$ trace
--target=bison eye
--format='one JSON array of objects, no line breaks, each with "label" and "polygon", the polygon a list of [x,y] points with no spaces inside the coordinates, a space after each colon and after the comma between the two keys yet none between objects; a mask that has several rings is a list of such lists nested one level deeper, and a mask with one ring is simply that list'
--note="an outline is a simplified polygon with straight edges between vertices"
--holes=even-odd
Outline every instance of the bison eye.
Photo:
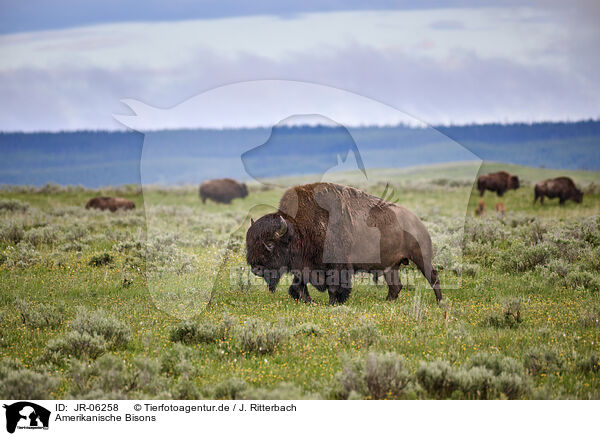
[{"label": "bison eye", "polygon": [[269,242],[265,242],[263,243],[267,251],[271,252],[274,248],[275,245],[274,242],[270,241]]}]

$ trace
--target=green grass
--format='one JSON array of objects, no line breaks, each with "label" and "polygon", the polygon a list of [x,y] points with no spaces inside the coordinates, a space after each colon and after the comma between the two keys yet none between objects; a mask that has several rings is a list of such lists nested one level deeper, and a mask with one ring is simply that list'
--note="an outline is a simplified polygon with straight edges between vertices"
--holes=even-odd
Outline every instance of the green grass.
[{"label": "green grass", "polygon": [[[196,187],[147,188],[143,198],[135,187],[102,189],[103,194],[123,196],[134,200],[138,208],[133,212],[104,213],[82,209],[87,199],[101,192],[78,189],[0,191],[0,199],[17,199],[31,205],[26,211],[0,211],[0,237],[9,224],[20,228],[24,241],[32,229],[53,228],[48,237],[18,244],[0,240],[0,358],[17,359],[30,371],[49,373],[56,382],[37,395],[59,399],[78,396],[178,397],[189,379],[193,390],[184,394],[213,397],[231,383],[245,386],[247,396],[295,396],[313,394],[325,398],[335,398],[341,373],[348,361],[359,362],[370,353],[387,353],[374,377],[395,377],[382,372],[402,356],[402,377],[410,378],[407,389],[389,395],[394,398],[440,398],[418,383],[417,370],[439,359],[460,370],[453,377],[463,383],[473,357],[482,352],[513,358],[523,366],[532,389],[520,391],[519,398],[600,398],[600,380],[593,364],[600,351],[600,248],[600,194],[590,184],[600,182],[600,173],[538,169],[486,163],[481,172],[505,168],[523,178],[525,186],[502,197],[508,213],[500,218],[493,211],[497,196],[486,193],[487,215],[479,220],[472,216],[479,197],[468,177],[477,173],[478,167],[468,163],[415,169],[370,171],[368,181],[354,174],[336,174],[331,177],[379,195],[389,181],[399,202],[418,213],[431,231],[443,280],[445,301],[439,307],[423,279],[407,266],[409,279],[396,302],[386,302],[387,287],[362,280],[344,306],[328,307],[328,296],[308,287],[316,305],[306,305],[290,300],[283,282],[272,295],[263,283],[249,278],[242,249],[248,210],[255,219],[266,209],[253,209],[257,204],[276,205],[284,188],[262,190],[251,184],[251,195],[228,206],[199,202]],[[88,382],[76,385],[70,374],[77,365],[66,360],[44,361],[46,344],[71,332],[80,306],[117,319],[130,328],[130,340],[121,347],[107,347],[106,353],[125,361],[121,385],[100,388],[103,371],[115,362],[104,358]],[[531,182],[564,173],[588,190],[582,204],[559,206],[555,200],[534,207]],[[228,333],[182,345],[169,339],[182,318],[190,318],[204,333],[228,321]],[[56,323],[23,323],[23,310],[32,319],[49,305],[61,311]],[[184,368],[156,373],[152,362],[162,362],[174,353],[180,353]],[[151,391],[129,380],[141,371],[158,380]],[[0,393],[19,394],[2,389],[3,380],[13,380],[14,374],[0,365]],[[507,310],[519,310],[519,322],[504,322]],[[96,265],[90,260],[109,253],[109,263]],[[284,181],[289,184],[311,181],[307,176]],[[538,361],[548,355],[561,364]],[[484,397],[466,389],[468,399]],[[533,355],[537,366],[528,370]],[[469,272],[459,276],[461,264]],[[368,389],[358,395],[369,399]],[[387,395],[378,388],[376,397]],[[447,395],[462,397],[459,391]]]}]

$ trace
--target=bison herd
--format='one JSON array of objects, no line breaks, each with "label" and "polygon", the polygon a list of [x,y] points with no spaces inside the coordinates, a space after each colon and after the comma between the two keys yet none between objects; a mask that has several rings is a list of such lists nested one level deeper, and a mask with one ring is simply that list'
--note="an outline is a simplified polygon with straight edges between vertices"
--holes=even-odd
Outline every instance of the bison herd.
[{"label": "bison herd", "polygon": [[[352,187],[329,183],[313,183],[288,189],[281,197],[278,212],[267,214],[252,222],[246,233],[246,259],[254,274],[264,279],[270,292],[275,290],[283,274],[290,273],[295,277],[287,293],[293,298],[308,303],[312,301],[306,285],[310,284],[320,291],[328,291],[330,304],[344,303],[350,295],[352,275],[359,272],[371,273],[375,279],[383,275],[388,286],[387,300],[396,299],[402,287],[398,271],[401,266],[412,262],[430,283],[438,303],[442,298],[440,282],[432,261],[433,252],[430,234],[419,218],[409,210],[397,204],[370,195]],[[232,179],[226,178],[203,182],[198,191],[203,204],[208,199],[220,204],[230,204],[234,198],[245,198],[248,194],[247,186]],[[539,199],[542,206],[545,198],[558,198],[561,205],[570,199],[582,203],[583,194],[567,176],[536,183],[534,203]],[[520,188],[519,177],[504,171],[479,176],[476,186],[482,197],[487,189],[502,197],[508,190]],[[89,200],[85,207],[111,211],[135,209],[133,201],[115,197],[96,197]],[[481,199],[474,214],[482,216],[485,212],[485,202]],[[504,215],[507,207],[499,201],[495,207],[497,214]]]},{"label": "bison herd", "polygon": [[[545,197],[559,199],[559,204],[562,205],[568,200],[572,200],[580,204],[583,199],[583,192],[578,189],[571,178],[565,176],[545,180],[536,184],[534,188],[534,205],[540,198],[540,202],[543,206]],[[486,190],[496,192],[499,197],[502,197],[506,191],[520,188],[520,181],[517,175],[512,175],[505,171],[498,172],[481,175],[477,181],[477,188],[482,198]],[[479,201],[475,211],[475,215],[480,216],[485,213],[485,203],[483,199]],[[504,203],[496,203],[496,211],[503,215],[506,210]]]}]

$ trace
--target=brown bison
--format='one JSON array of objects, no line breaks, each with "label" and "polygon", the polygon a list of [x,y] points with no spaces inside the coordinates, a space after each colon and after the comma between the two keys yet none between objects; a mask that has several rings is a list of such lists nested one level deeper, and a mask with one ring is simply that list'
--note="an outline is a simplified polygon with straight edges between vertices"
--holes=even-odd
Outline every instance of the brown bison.
[{"label": "brown bison", "polygon": [[520,186],[520,182],[518,176],[509,174],[508,172],[502,171],[499,172],[486,174],[479,176],[477,183],[477,187],[480,192],[480,196],[484,195],[485,190],[496,192],[499,197],[503,196],[506,191],[510,189],[518,189]]},{"label": "brown bison", "polygon": [[306,284],[311,284],[320,291],[328,291],[330,304],[344,303],[350,295],[352,275],[357,272],[368,272],[376,276],[383,275],[389,288],[387,300],[396,299],[402,287],[398,271],[400,265],[412,261],[424,275],[432,287],[439,302],[442,298],[438,272],[432,267],[432,245],[430,236],[425,226],[416,215],[404,207],[385,201],[354,188],[330,183],[316,183],[289,188],[282,197],[277,212],[265,215],[256,221],[252,221],[246,235],[247,260],[253,273],[264,278],[270,291],[274,291],[283,273],[293,273],[294,279],[288,291],[291,297],[307,303],[312,302]]},{"label": "brown bison", "polygon": [[85,208],[88,209],[92,208],[102,210],[109,210],[114,213],[117,209],[128,210],[135,209],[135,205],[134,202],[123,198],[113,197],[96,197],[89,200],[86,204]]},{"label": "brown bison", "polygon": [[222,179],[209,180],[202,183],[199,189],[199,194],[204,204],[207,198],[219,203],[230,204],[233,199],[238,198],[245,198],[248,194],[248,190],[246,184],[238,182],[229,178]]},{"label": "brown bison", "polygon": [[499,215],[503,217],[505,215],[506,211],[506,207],[504,203],[500,202],[497,202],[495,206],[495,210],[497,213]]},{"label": "brown bison", "polygon": [[540,203],[544,205],[544,197],[553,198],[559,197],[559,204],[564,204],[569,198],[578,203],[581,203],[583,198],[583,192],[577,188],[571,178],[567,177],[557,177],[557,178],[545,180],[536,184],[534,190],[535,195],[534,200],[534,204],[536,203],[538,198],[540,198]]},{"label": "brown bison", "polygon": [[478,203],[478,204],[475,211],[475,215],[478,216],[482,216],[484,213],[485,215],[486,206],[485,202],[482,198]]}]

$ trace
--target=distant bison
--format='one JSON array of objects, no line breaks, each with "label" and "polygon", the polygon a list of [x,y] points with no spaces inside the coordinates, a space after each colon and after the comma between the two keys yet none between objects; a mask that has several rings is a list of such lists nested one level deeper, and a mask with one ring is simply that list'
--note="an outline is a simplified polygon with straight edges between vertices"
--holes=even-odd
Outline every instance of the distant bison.
[{"label": "distant bison", "polygon": [[581,204],[583,197],[583,192],[577,188],[571,178],[567,177],[557,177],[557,178],[545,180],[536,184],[534,190],[535,196],[534,205],[539,197],[540,199],[540,203],[544,205],[544,197],[553,198],[559,197],[559,204],[564,204],[569,199]]},{"label": "distant bison", "polygon": [[518,189],[520,186],[520,182],[518,176],[509,174],[508,172],[502,171],[499,172],[486,174],[479,176],[477,183],[478,190],[480,191],[480,196],[484,195],[485,190],[495,192],[501,197],[508,189]]},{"label": "distant bison", "polygon": [[505,215],[506,211],[506,207],[504,203],[500,202],[497,202],[495,206],[496,213],[503,217]]},{"label": "distant bison", "polygon": [[88,209],[92,208],[102,210],[109,210],[114,213],[117,209],[128,210],[135,209],[135,204],[131,201],[123,198],[113,197],[96,197],[89,200],[86,204],[85,208]]},{"label": "distant bison", "polygon": [[402,287],[398,271],[400,265],[412,261],[423,274],[433,288],[437,301],[443,299],[437,270],[432,265],[432,245],[430,236],[425,226],[416,215],[404,207],[382,200],[351,187],[328,183],[316,183],[289,188],[281,198],[278,211],[264,216],[252,223],[247,232],[246,239],[247,260],[254,274],[264,278],[270,291],[274,291],[283,273],[293,273],[294,280],[288,291],[291,297],[307,303],[312,302],[306,284],[311,284],[320,291],[328,291],[330,304],[344,303],[351,294],[351,276],[357,272],[369,272],[375,277],[383,275],[389,289],[387,300],[396,299]]},{"label": "distant bison", "polygon": [[238,182],[229,178],[222,179],[209,180],[202,183],[199,189],[199,194],[204,204],[207,198],[219,203],[230,204],[233,199],[238,198],[245,198],[248,194],[248,190],[246,184]]}]

